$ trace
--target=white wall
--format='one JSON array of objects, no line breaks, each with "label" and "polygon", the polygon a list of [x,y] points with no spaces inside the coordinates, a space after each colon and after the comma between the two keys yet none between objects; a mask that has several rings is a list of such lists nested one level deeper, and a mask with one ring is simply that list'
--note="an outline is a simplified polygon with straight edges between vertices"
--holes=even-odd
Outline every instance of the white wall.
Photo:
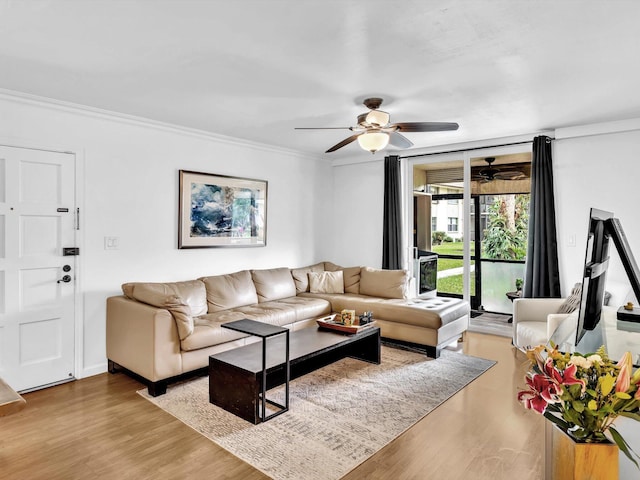
[{"label": "white wall", "polygon": [[336,263],[347,266],[364,265],[379,268],[382,263],[384,187],[384,157],[379,154],[375,159],[365,162],[336,164],[333,169],[333,190],[332,239],[330,256]]},{"label": "white wall", "polygon": [[[562,288],[566,293],[574,283],[581,281],[586,246],[589,212],[591,207],[614,212],[621,222],[636,259],[640,262],[640,214],[638,209],[640,205],[640,130],[619,133],[606,133],[574,138],[560,138],[554,142],[553,155],[559,254]],[[606,279],[628,282],[614,246],[610,245],[611,265]],[[575,246],[570,246],[571,240],[575,236]]]},{"label": "white wall", "polygon": [[[121,283],[133,281],[168,281],[190,279],[199,276],[226,273],[248,268],[295,267],[329,259],[330,211],[326,202],[331,196],[331,167],[328,162],[263,147],[249,145],[177,129],[124,120],[114,116],[92,114],[81,111],[0,96],[0,139],[4,144],[71,150],[78,154],[84,174],[79,186],[82,195],[80,277],[79,289],[84,301],[82,316],[82,365],[77,373],[80,377],[106,370],[105,345],[105,298],[119,293]],[[177,250],[178,169],[198,171],[268,180],[267,228],[267,247]],[[104,236],[119,236],[119,250],[105,251]]]}]

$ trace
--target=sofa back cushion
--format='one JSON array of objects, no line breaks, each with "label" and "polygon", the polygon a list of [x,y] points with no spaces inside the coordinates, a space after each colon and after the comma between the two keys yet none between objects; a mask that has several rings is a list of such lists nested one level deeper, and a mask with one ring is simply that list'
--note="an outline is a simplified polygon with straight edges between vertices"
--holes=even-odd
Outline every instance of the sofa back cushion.
[{"label": "sofa back cushion", "polygon": [[296,293],[309,292],[309,288],[308,273],[315,272],[324,272],[324,262],[322,262],[317,264],[291,270],[291,274],[294,280],[296,288]]},{"label": "sofa back cushion", "polygon": [[361,267],[357,266],[358,267],[346,267],[342,269],[344,282],[344,292],[347,293],[359,294],[360,292],[361,271]]},{"label": "sofa back cushion", "polygon": [[[167,308],[175,319],[180,339],[183,340],[193,333],[194,327],[193,316],[206,313],[206,296],[203,282],[197,281],[169,283],[127,283],[122,285],[122,291],[128,298],[160,308]],[[202,304],[203,297],[205,306],[203,311]]]},{"label": "sofa back cushion", "polygon": [[264,302],[277,300],[296,296],[296,286],[289,268],[284,267],[264,270],[252,270],[251,273],[257,294],[259,302]]},{"label": "sofa back cushion", "polygon": [[385,298],[408,298],[408,291],[409,273],[405,270],[382,270],[369,267],[362,267],[360,273],[360,294]]},{"label": "sofa back cushion", "polygon": [[206,288],[206,299],[208,306],[208,312],[212,313],[233,308],[250,305],[258,303],[258,299],[255,286],[252,280],[251,273],[247,270],[243,270],[235,273],[201,278]]}]

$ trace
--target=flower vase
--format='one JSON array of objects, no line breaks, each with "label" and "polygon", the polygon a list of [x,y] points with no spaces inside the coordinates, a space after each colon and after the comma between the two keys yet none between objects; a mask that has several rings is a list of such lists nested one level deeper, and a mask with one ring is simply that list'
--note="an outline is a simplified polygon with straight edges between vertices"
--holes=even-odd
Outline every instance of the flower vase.
[{"label": "flower vase", "polygon": [[578,442],[554,424],[552,438],[552,464],[553,480],[589,480],[593,479],[604,480],[618,480],[619,469],[618,462],[619,450],[617,445],[611,442],[601,443],[586,443]]}]

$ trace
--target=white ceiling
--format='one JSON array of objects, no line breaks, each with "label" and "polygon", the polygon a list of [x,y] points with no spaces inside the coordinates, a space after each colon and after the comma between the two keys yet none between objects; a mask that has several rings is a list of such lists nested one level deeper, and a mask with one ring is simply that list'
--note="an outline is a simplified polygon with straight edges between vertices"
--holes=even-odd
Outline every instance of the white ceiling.
[{"label": "white ceiling", "polygon": [[[359,102],[367,96],[382,96],[392,121],[452,121],[461,124],[458,132],[408,133],[416,148],[536,132],[553,128],[640,117],[640,1],[565,0],[449,1],[421,0],[222,0],[0,0],[0,88],[122,113],[318,155],[352,133],[347,130],[294,131],[294,127],[354,126],[358,114],[366,110]],[[348,155],[367,155],[354,143],[325,158],[338,158]]]}]

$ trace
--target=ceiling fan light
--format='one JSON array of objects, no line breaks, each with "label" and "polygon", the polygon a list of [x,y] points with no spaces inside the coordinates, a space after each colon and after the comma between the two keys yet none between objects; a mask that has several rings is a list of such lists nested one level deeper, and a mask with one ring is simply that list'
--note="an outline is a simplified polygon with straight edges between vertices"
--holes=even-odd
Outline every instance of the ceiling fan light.
[{"label": "ceiling fan light", "polygon": [[388,145],[389,141],[389,137],[388,133],[382,132],[368,132],[370,133],[365,133],[357,137],[360,147],[367,151],[371,152],[372,154],[384,148]]},{"label": "ceiling fan light", "polygon": [[389,122],[390,117],[388,113],[378,110],[372,110],[368,112],[365,119],[368,124],[381,127],[386,126]]}]

